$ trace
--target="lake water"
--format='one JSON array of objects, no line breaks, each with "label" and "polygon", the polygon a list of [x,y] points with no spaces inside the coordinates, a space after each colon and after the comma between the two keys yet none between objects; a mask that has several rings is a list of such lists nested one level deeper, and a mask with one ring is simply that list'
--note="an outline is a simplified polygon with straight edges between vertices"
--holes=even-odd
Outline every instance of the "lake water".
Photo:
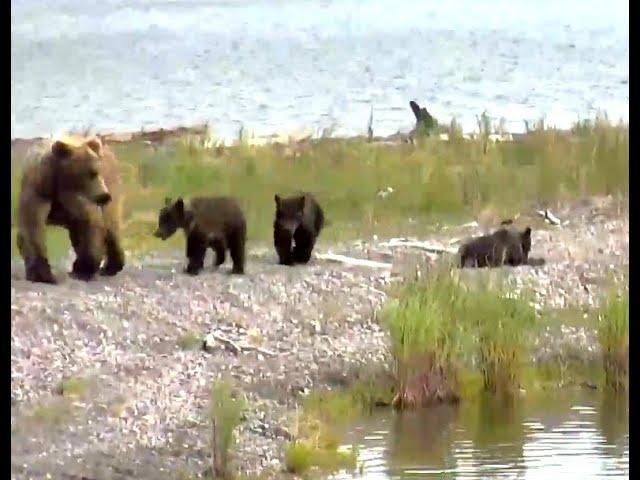
[{"label": "lake water", "polygon": [[629,415],[628,398],[584,390],[556,392],[523,399],[511,405],[485,399],[473,404],[463,403],[457,409],[445,406],[397,415],[387,411],[365,419],[349,432],[348,439],[359,446],[359,460],[363,465],[363,476],[337,475],[335,479],[345,480],[354,478],[379,479],[420,478],[445,479],[486,479],[490,478],[517,479],[572,479],[629,478]]},{"label": "lake water", "polygon": [[209,121],[218,135],[235,138],[241,124],[260,135],[304,127],[316,129],[334,127],[334,135],[364,134],[372,107],[375,134],[382,135],[409,130],[415,123],[407,102],[413,98],[446,123],[454,115],[468,131],[476,127],[476,116],[486,109],[495,120],[506,118],[509,131],[523,131],[523,119],[536,120],[545,114],[548,122],[564,128],[580,117],[593,116],[598,109],[606,110],[612,119],[628,119],[629,87],[629,20],[627,0],[599,2],[592,0],[502,0],[498,1],[454,0],[445,2],[376,0],[105,0],[98,2],[75,0],[11,0],[12,137],[32,137],[71,128],[92,127],[102,132],[185,125]]}]

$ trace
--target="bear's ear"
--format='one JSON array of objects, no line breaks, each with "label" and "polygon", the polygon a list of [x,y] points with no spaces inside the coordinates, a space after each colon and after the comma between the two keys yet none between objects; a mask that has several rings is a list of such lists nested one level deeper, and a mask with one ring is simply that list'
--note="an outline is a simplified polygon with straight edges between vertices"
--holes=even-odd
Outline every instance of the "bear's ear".
[{"label": "bear's ear", "polygon": [[280,204],[281,199],[279,195],[277,194],[275,194],[274,199],[277,206],[281,205]]},{"label": "bear's ear", "polygon": [[300,201],[299,206],[300,210],[304,210],[306,201],[306,196],[302,196],[300,199]]},{"label": "bear's ear", "polygon": [[522,238],[525,239],[530,238],[531,234],[532,231],[530,227],[527,226],[523,232],[522,233]]},{"label": "bear's ear", "polygon": [[58,140],[52,145],[51,150],[54,156],[61,158],[66,158],[70,156],[73,152],[73,147],[68,144],[62,141]]},{"label": "bear's ear", "polygon": [[102,148],[102,143],[98,137],[93,137],[95,138],[92,138],[86,142],[86,146],[94,153],[98,156],[102,155],[101,154]]},{"label": "bear's ear", "polygon": [[180,196],[176,201],[174,206],[175,206],[176,211],[181,217],[184,213],[184,202],[182,198]]},{"label": "bear's ear", "polygon": [[165,208],[166,207],[170,207],[172,203],[172,201],[170,197],[166,197],[164,201]]}]

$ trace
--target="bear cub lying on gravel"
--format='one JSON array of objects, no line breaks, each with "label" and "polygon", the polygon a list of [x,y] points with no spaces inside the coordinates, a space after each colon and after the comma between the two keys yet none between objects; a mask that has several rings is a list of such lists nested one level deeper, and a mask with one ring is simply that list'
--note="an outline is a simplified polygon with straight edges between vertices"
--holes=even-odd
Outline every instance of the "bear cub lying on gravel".
[{"label": "bear cub lying on gravel", "polygon": [[516,266],[529,264],[529,255],[531,248],[531,228],[527,227],[522,231],[503,227],[490,234],[476,237],[466,241],[459,249],[460,267],[498,267],[503,265]]},{"label": "bear cub lying on gravel", "polygon": [[284,198],[275,195],[276,210],[274,224],[274,245],[279,258],[279,263],[283,265],[292,265],[296,263],[305,264],[310,260],[312,251],[319,235],[325,224],[324,212],[314,197],[308,193],[303,193]]},{"label": "bear cub lying on gravel", "polygon": [[185,208],[183,198],[178,198],[174,203],[170,198],[165,199],[165,206],[160,210],[157,231],[153,234],[158,238],[165,240],[172,236],[179,228],[183,228],[186,238],[186,254],[188,262],[185,272],[192,275],[197,275],[203,268],[205,255],[207,248],[211,248],[216,254],[215,264],[217,268],[225,262],[225,253],[228,248],[233,263],[232,274],[243,274],[245,261],[246,225],[244,213],[236,200],[229,197],[196,197],[191,200],[189,208]]}]

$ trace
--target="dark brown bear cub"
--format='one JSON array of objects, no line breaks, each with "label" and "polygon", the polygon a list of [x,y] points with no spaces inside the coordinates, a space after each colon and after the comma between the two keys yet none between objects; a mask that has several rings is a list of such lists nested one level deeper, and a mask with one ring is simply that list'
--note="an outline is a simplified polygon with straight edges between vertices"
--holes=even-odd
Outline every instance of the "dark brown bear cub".
[{"label": "dark brown bear cub", "polygon": [[279,258],[279,263],[283,265],[292,265],[296,263],[305,264],[310,260],[312,251],[325,222],[323,211],[313,196],[307,193],[297,195],[285,198],[275,195],[276,211],[274,225],[274,245]]},{"label": "dark brown bear cub", "polygon": [[125,260],[124,252],[120,244],[120,222],[122,202],[118,162],[112,151],[97,138],[68,137],[54,142],[43,154],[25,168],[19,197],[17,246],[25,264],[26,279],[33,282],[57,283],[47,258],[45,235],[47,225],[59,226],[68,230],[72,246],[76,254],[71,274],[80,280],[90,280],[99,271],[102,261],[107,258],[99,273],[110,276],[115,275],[123,269]]},{"label": "dark brown bear cub", "polygon": [[528,257],[531,247],[531,228],[527,227],[522,232],[509,228],[501,228],[491,234],[470,239],[460,247],[459,251],[461,268],[468,267],[498,267],[502,265],[507,265],[514,266],[523,265],[528,263]]},{"label": "dark brown bear cub", "polygon": [[188,262],[185,272],[192,275],[197,275],[203,268],[205,255],[207,248],[211,248],[216,254],[215,266],[218,267],[225,262],[225,253],[228,248],[233,264],[232,273],[239,274],[244,274],[246,231],[246,221],[243,211],[235,199],[228,197],[196,197],[191,200],[189,208],[185,208],[183,199],[179,198],[174,202],[167,198],[159,216],[158,227],[154,235],[160,239],[165,240],[172,236],[179,228],[183,228],[186,238],[186,254]]}]

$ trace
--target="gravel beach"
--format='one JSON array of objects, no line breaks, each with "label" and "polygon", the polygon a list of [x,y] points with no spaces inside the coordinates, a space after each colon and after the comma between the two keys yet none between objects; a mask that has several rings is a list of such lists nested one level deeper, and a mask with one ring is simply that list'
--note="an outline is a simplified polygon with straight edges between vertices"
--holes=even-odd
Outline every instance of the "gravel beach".
[{"label": "gravel beach", "polygon": [[[278,267],[273,249],[251,250],[245,276],[230,276],[228,264],[213,272],[209,255],[205,271],[198,277],[183,275],[184,255],[182,251],[159,252],[140,257],[130,256],[122,274],[85,283],[66,278],[56,287],[25,282],[22,262],[12,261],[11,300],[11,372],[12,478],[141,479],[179,478],[179,471],[196,475],[206,469],[210,461],[210,426],[206,414],[214,379],[231,376],[247,395],[250,405],[238,432],[234,454],[239,473],[278,475],[282,470],[282,451],[290,437],[288,420],[301,394],[318,387],[335,384],[357,366],[389,362],[387,333],[376,321],[375,312],[386,299],[385,289],[416,261],[428,261],[428,256],[413,249],[383,247],[382,238],[348,245],[318,246],[318,253],[330,252],[392,264],[390,269],[353,266],[316,258],[307,266]],[[516,287],[532,286],[538,307],[581,308],[594,307],[611,276],[621,279],[628,270],[629,250],[628,199],[596,198],[566,205],[552,212],[565,223],[561,226],[546,225],[531,212],[533,232],[532,256],[545,258],[545,266],[508,268],[508,275]],[[537,339],[535,359],[539,361],[568,352],[589,359],[600,355],[594,331],[558,323]],[[455,240],[480,233],[477,226],[444,228],[431,237],[418,239],[455,247]],[[82,394],[68,401],[57,392],[61,380],[83,379]],[[207,339],[206,348],[185,348],[188,339]],[[55,273],[61,278],[69,265],[61,264]],[[464,271],[471,276],[482,272]]]}]

